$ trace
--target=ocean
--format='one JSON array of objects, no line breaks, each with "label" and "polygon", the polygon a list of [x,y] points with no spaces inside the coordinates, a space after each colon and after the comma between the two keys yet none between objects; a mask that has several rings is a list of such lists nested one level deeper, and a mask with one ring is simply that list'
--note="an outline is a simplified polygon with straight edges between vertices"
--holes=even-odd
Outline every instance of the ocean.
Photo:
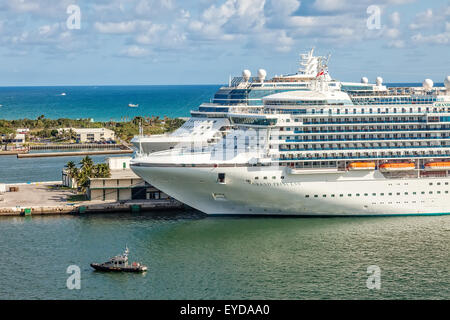
[{"label": "ocean", "polygon": [[[9,120],[26,118],[35,119],[41,115],[49,119],[66,118],[91,118],[97,121],[107,121],[111,120],[119,121],[125,118],[130,119],[136,116],[148,116],[189,117],[191,109],[196,109],[201,103],[208,102],[213,98],[214,94],[221,85],[163,85],[159,86],[79,86],[57,87],[0,87],[0,118]],[[420,86],[420,83],[393,83],[386,86]],[[140,105],[136,108],[127,107],[130,103]],[[443,83],[437,83],[436,86],[443,86]]]},{"label": "ocean", "polygon": [[[144,212],[137,214],[102,214],[38,217],[0,217],[0,270],[0,299],[450,299],[449,253],[450,249],[450,216],[354,218],[285,218],[209,217],[195,211]],[[0,88],[0,119],[35,118],[42,114],[49,118],[69,117],[105,120],[137,116],[189,116],[189,110],[210,99],[219,86],[135,86],[131,87],[66,87]],[[81,157],[18,159],[14,156],[0,156],[0,183],[61,180],[61,169],[70,159],[78,163]],[[126,245],[130,248],[130,259],[146,264],[150,270],[145,274],[113,274],[96,272],[88,265],[92,262],[102,262],[122,251]],[[68,266],[80,267],[81,288],[71,290],[67,288]],[[379,289],[368,286],[373,266],[379,269]],[[95,156],[94,161],[102,163],[107,156]],[[128,108],[128,103],[139,104],[139,108]]]},{"label": "ocean", "polygon": [[[49,217],[0,217],[0,270],[0,299],[450,299],[449,245],[450,227],[450,216],[354,218],[253,218],[236,217],[222,218],[206,217],[196,212],[166,212],[162,213],[116,214],[101,214]],[[130,260],[141,262],[149,267],[147,274],[124,274],[96,272],[89,265],[93,262],[103,262],[124,250],[126,245],[130,250]],[[67,268],[73,265],[80,268],[80,289],[68,289],[66,284],[69,277]],[[379,268],[378,289],[367,285],[372,266]]]},{"label": "ocean", "polygon": [[[81,86],[59,87],[0,87],[0,118],[9,120],[26,118],[35,119],[41,115],[49,119],[66,118],[91,118],[97,121],[107,121],[111,120],[119,121],[125,118],[131,119],[136,116],[149,116],[188,117],[190,110],[198,107],[201,103],[210,101],[220,85],[175,85],[171,86]],[[130,103],[140,105],[136,108],[127,107]]]}]

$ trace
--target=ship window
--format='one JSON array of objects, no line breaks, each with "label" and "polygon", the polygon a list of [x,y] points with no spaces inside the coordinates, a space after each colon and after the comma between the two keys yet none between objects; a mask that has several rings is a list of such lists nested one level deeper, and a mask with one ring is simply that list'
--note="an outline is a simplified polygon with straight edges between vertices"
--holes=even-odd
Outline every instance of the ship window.
[{"label": "ship window", "polygon": [[376,196],[376,193],[372,193],[372,196]]},{"label": "ship window", "polygon": [[433,194],[433,191],[429,191],[429,194]]},{"label": "ship window", "polygon": [[421,194],[425,194],[424,190],[423,192],[422,190]]},{"label": "ship window", "polygon": [[326,196],[327,195],[323,195],[324,199]]},{"label": "ship window", "polygon": [[319,197],[317,196],[319,195],[314,195],[315,198]]},{"label": "ship window", "polygon": [[218,178],[217,182],[220,183],[224,184],[225,182],[225,173],[218,173]]},{"label": "ship window", "polygon": [[335,195],[333,194],[331,194],[331,197],[335,197]]},{"label": "ship window", "polygon": [[340,197],[343,197],[343,194],[340,194]]},{"label": "ship window", "polygon": [[309,198],[309,195],[305,195],[305,198]]}]

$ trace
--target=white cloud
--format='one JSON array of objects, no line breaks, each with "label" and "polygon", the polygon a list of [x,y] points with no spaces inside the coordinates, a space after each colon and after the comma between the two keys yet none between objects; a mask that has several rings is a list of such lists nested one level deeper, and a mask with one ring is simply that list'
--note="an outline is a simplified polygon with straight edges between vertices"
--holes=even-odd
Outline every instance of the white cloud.
[{"label": "white cloud", "polygon": [[435,23],[436,18],[434,16],[433,11],[432,9],[428,9],[424,12],[422,12],[416,15],[414,22],[409,25],[409,28],[413,30],[421,29],[430,27],[431,26]]},{"label": "white cloud", "polygon": [[400,25],[400,14],[398,12],[394,12],[390,15],[390,19],[392,26],[397,27]]},{"label": "white cloud", "polygon": [[124,56],[134,58],[141,58],[145,57],[149,55],[149,51],[147,49],[140,47],[136,45],[133,45],[128,47],[121,52],[121,55]]},{"label": "white cloud", "polygon": [[100,23],[102,22],[95,22],[94,27],[98,32],[102,33],[111,34],[121,34],[134,32],[136,30],[137,22],[138,21],[123,21],[125,22],[120,22],[116,23],[112,22]]}]

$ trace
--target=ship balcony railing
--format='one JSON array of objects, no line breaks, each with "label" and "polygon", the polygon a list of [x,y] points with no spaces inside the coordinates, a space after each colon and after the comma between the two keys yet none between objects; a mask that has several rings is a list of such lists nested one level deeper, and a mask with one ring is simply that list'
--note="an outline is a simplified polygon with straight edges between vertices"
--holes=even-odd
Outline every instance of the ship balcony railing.
[{"label": "ship balcony railing", "polygon": [[375,147],[377,146],[363,147],[358,147],[336,148],[329,148],[307,149],[303,148],[291,149],[279,149],[280,152],[289,152],[304,151],[311,152],[330,151],[351,150],[370,150],[391,149],[422,149],[426,148],[430,149],[441,148],[450,148],[450,144],[445,146],[383,146]]},{"label": "ship balcony railing", "polygon": [[371,159],[380,159],[403,158],[407,158],[411,159],[418,158],[442,158],[440,157],[446,158],[450,157],[450,153],[445,154],[441,154],[411,155],[389,155],[367,156],[343,156],[321,157],[310,157],[288,158],[290,159],[284,158],[277,158],[273,160],[278,161],[283,161],[287,162],[298,161],[311,161],[334,160],[348,160]]},{"label": "ship balcony railing", "polygon": [[292,142],[342,142],[346,142],[371,141],[393,140],[419,140],[440,139],[450,139],[450,135],[446,137],[381,137],[365,138],[349,139],[345,138],[337,139],[285,139],[284,141],[289,143]]},{"label": "ship balcony railing", "polygon": [[[310,121],[303,121],[303,125],[321,125],[325,124],[342,125],[364,124],[399,124],[399,125],[407,123],[430,123],[426,120],[401,120],[399,121],[395,120],[389,121],[383,120],[385,121],[343,121],[339,122],[329,121],[318,121],[314,122]],[[440,122],[430,122],[434,124]]]},{"label": "ship balcony railing", "polygon": [[[391,128],[387,129],[367,128],[363,130],[324,130],[308,132],[297,130],[291,131],[295,134],[297,133],[300,134],[311,134],[332,133],[355,133],[376,132],[389,132],[402,131],[400,132],[407,131],[443,131],[450,130],[450,126],[449,128],[445,127],[446,128],[427,128],[405,129],[395,129]],[[283,135],[293,134],[292,133],[288,131],[283,131]]]}]

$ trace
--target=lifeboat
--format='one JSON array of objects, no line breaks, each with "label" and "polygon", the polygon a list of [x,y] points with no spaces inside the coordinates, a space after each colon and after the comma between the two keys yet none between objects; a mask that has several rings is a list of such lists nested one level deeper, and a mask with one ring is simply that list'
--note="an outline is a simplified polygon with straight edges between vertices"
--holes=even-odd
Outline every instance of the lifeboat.
[{"label": "lifeboat", "polygon": [[450,170],[450,161],[441,161],[437,162],[430,162],[426,164],[425,165],[425,171],[435,171]]},{"label": "lifeboat", "polygon": [[415,168],[415,163],[384,163],[379,166],[380,171],[386,172],[399,171],[403,171],[414,170]]},{"label": "lifeboat", "polygon": [[353,162],[348,165],[348,170],[374,170],[376,166],[375,162]]}]

